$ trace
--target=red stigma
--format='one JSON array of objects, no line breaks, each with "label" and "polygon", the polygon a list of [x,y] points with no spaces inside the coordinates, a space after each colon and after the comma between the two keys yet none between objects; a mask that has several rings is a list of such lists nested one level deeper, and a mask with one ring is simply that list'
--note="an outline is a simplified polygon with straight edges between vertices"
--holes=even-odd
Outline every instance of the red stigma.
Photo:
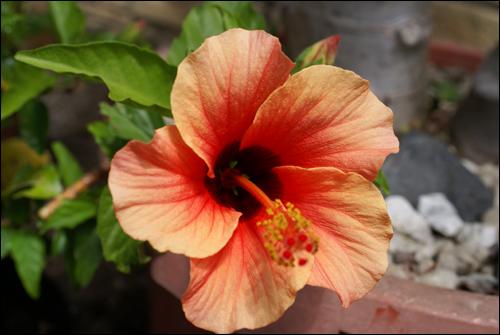
[{"label": "red stigma", "polygon": [[[228,179],[235,184],[249,192],[257,200],[266,207],[266,218],[256,223],[264,239],[264,245],[273,260],[277,261],[281,265],[287,266],[304,265],[307,263],[307,259],[298,257],[300,256],[310,257],[304,253],[314,254],[317,250],[318,239],[312,231],[310,222],[300,214],[300,210],[296,208],[289,202],[285,205],[277,198],[273,203],[264,192],[243,175],[234,174],[235,169],[228,171]],[[311,244],[306,251],[306,240],[308,245]]]},{"label": "red stigma", "polygon": [[[272,206],[266,209],[267,219],[257,222],[257,226],[262,227],[262,231],[265,242],[265,246],[272,258],[277,261],[279,265],[289,266],[304,265],[308,262],[308,258],[318,250],[318,239],[311,230],[311,223],[301,215],[300,211],[290,203],[284,205],[278,198]],[[250,183],[246,180],[243,180],[240,184]],[[261,195],[256,193],[257,197]]]},{"label": "red stigma", "polygon": [[283,257],[286,259],[291,259],[292,255],[292,252],[289,250],[285,250],[283,253]]}]

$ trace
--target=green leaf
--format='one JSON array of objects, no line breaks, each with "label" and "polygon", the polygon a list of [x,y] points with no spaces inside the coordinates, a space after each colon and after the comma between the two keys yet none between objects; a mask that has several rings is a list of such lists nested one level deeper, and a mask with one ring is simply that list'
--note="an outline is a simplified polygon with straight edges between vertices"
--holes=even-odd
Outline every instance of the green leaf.
[{"label": "green leaf", "polygon": [[19,167],[15,173],[15,174],[9,183],[7,188],[2,192],[2,197],[7,198],[14,193],[23,189],[26,189],[33,186],[34,182],[35,182],[37,170],[33,167],[27,164]]},{"label": "green leaf", "polygon": [[136,46],[118,42],[105,41],[76,45],[52,45],[33,50],[18,52],[14,58],[31,65],[61,73],[79,74],[99,78],[108,86],[110,99],[116,101],[124,101],[128,99],[145,106],[158,106],[166,109],[170,109],[170,93],[177,69],[169,65],[156,54]]},{"label": "green leaf", "polygon": [[2,200],[2,216],[10,221],[10,227],[22,226],[30,223],[33,203],[30,199],[14,199],[7,197]]},{"label": "green leaf", "polygon": [[33,11],[31,5],[20,1],[1,1],[1,20],[2,46],[1,48],[2,56],[11,54],[11,53],[23,48],[27,42],[34,41],[33,38],[49,33],[52,27],[49,16],[45,12]]},{"label": "green leaf", "polygon": [[61,177],[65,186],[67,187],[71,185],[80,179],[84,174],[84,173],[80,165],[76,159],[66,147],[63,143],[59,142],[52,142],[52,150],[57,160],[58,166],[58,170]]},{"label": "green leaf", "polygon": [[12,237],[12,257],[13,257],[16,270],[26,291],[31,297],[35,299],[39,297],[41,276],[45,263],[45,245],[42,238],[34,234],[16,230]]},{"label": "green leaf", "polygon": [[23,139],[13,137],[2,141],[1,144],[1,187],[2,191],[12,187],[13,180],[21,167],[28,165],[34,168],[38,168],[48,163],[50,159],[49,154],[40,155],[29,146]]},{"label": "green leaf", "polygon": [[49,1],[49,6],[56,30],[62,43],[74,43],[80,41],[85,31],[85,19],[84,15],[78,6],[75,1]]},{"label": "green leaf", "polygon": [[232,28],[241,28],[249,30],[266,30],[266,23],[263,16],[255,11],[251,2],[247,1],[211,1],[206,3],[208,5],[212,5],[219,8],[224,11],[225,24],[226,30]]},{"label": "green leaf", "polygon": [[438,100],[450,102],[454,103],[459,101],[462,97],[458,86],[455,82],[448,80],[444,80],[439,82],[434,85],[434,89],[435,95]]},{"label": "green leaf", "polygon": [[155,129],[165,124],[161,121],[161,116],[157,113],[148,112],[144,110],[121,104],[116,104],[115,106],[111,106],[103,102],[100,106],[101,114],[108,116],[110,119],[110,124],[114,129],[117,136],[126,140],[136,139],[145,142],[149,142],[153,137]]},{"label": "green leaf", "polygon": [[[16,192],[27,189],[31,187],[35,184],[37,176],[38,170],[30,165],[23,165],[18,168],[14,176],[6,189],[2,193],[2,197],[5,199],[10,199],[10,196]],[[24,200],[19,197],[15,197],[11,198],[14,200]]]},{"label": "green leaf", "polygon": [[64,252],[68,247],[68,236],[65,230],[57,230],[52,237],[51,244],[51,255],[55,256],[63,254]]},{"label": "green leaf", "polygon": [[24,197],[34,199],[49,199],[53,197],[62,192],[63,189],[56,169],[53,165],[46,165],[39,170],[34,173],[33,177],[26,180],[26,183],[31,184],[29,188],[15,193],[13,198],[19,198]]},{"label": "green leaf", "polygon": [[374,183],[380,190],[384,195],[389,195],[391,194],[389,186],[387,179],[384,174],[382,170],[379,170],[379,171],[374,182]]},{"label": "green leaf", "polygon": [[18,117],[20,134],[32,148],[40,154],[44,154],[47,144],[47,135],[49,122],[49,118],[47,109],[43,103],[37,100],[31,100],[19,111]]},{"label": "green leaf", "polygon": [[226,30],[224,24],[221,10],[213,6],[202,5],[202,6],[193,8],[188,14],[182,25],[182,31],[179,37],[174,40],[170,48],[167,58],[167,63],[178,66],[188,53],[193,51],[198,48],[207,37],[219,34]]},{"label": "green leaf", "polygon": [[87,126],[88,131],[93,135],[94,139],[106,156],[111,159],[117,151],[125,145],[127,141],[119,138],[116,134],[116,132],[112,126],[107,122],[97,121],[92,123]]},{"label": "green leaf", "polygon": [[73,228],[95,216],[97,212],[97,207],[95,202],[93,199],[86,197],[80,197],[80,198],[69,200],[64,200],[58,208],[44,221],[40,227],[41,231],[45,232],[50,229]]},{"label": "green leaf", "polygon": [[2,47],[2,55],[4,51],[4,35],[7,40],[20,41],[24,36],[24,32],[22,28],[26,21],[26,16],[24,13],[20,13],[20,2],[10,1],[1,1],[1,19]]},{"label": "green leaf", "polygon": [[76,283],[81,287],[87,285],[91,280],[95,272],[99,266],[102,260],[102,255],[101,248],[98,236],[97,237],[95,226],[90,223],[78,227],[75,231],[72,232],[73,248],[68,249],[68,254],[67,252],[69,270]]},{"label": "green leaf", "polygon": [[186,17],[182,25],[182,31],[179,37],[174,40],[170,48],[167,58],[168,63],[176,66],[191,52],[198,48],[203,42],[208,37],[219,34],[229,29],[238,27],[248,29],[265,29],[265,22],[263,17],[254,11],[250,2],[228,1],[217,1],[215,2],[207,2],[200,6],[192,9]]},{"label": "green leaf", "polygon": [[142,253],[140,247],[142,243],[138,241],[134,240],[124,233],[117,220],[113,209],[111,193],[107,187],[102,192],[99,203],[97,222],[97,232],[102,243],[104,258],[108,261],[114,262],[120,271],[129,273],[131,265],[143,263],[148,260]]},{"label": "green leaf", "polygon": [[37,96],[53,85],[54,79],[44,71],[32,66],[15,61],[13,61],[2,64],[2,86],[1,109],[1,118],[2,120],[19,110],[23,105],[33,98]]},{"label": "green leaf", "polygon": [[8,255],[11,251],[12,247],[12,237],[14,233],[10,228],[7,228],[1,227],[1,255],[1,259],[2,259]]}]

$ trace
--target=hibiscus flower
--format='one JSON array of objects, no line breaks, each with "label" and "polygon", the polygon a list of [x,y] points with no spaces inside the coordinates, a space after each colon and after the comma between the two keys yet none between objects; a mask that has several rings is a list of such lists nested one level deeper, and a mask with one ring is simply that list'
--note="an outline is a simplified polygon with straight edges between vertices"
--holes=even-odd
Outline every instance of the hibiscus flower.
[{"label": "hibiscus flower", "polygon": [[224,334],[243,328],[256,329],[277,320],[294,301],[296,292],[307,284],[325,287],[335,291],[345,307],[371,290],[387,269],[387,252],[392,230],[383,197],[372,182],[387,155],[398,151],[398,141],[392,129],[393,113],[370,92],[369,83],[354,73],[334,66],[320,65],[311,66],[290,76],[294,64],[282,51],[278,39],[264,32],[233,29],[208,39],[179,65],[171,96],[172,111],[176,125],[159,128],[150,144],[132,140],[114,156],[111,165],[109,184],[117,217],[123,230],[133,238],[148,241],[156,250],[183,254],[191,258],[190,283],[182,299],[185,316],[196,326]]}]

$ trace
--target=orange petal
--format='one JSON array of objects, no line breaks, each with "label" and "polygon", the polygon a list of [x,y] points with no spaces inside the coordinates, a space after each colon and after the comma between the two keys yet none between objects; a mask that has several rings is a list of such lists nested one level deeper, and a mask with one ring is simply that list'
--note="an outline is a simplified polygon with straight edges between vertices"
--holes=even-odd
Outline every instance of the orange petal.
[{"label": "orange petal", "polygon": [[388,264],[388,248],[392,233],[392,228],[383,197],[372,183],[356,173],[346,173],[334,168],[319,168],[307,169],[290,166],[274,168],[283,185],[282,197],[287,201],[293,202],[312,223],[316,234],[319,238],[319,249],[315,256],[313,271],[308,284],[325,287],[336,291],[344,307],[348,307],[351,302],[362,297],[371,290],[385,272]]},{"label": "orange petal", "polygon": [[306,284],[310,274],[312,264],[301,267],[288,267],[280,266],[269,257],[254,229],[249,222],[241,222],[228,244],[216,255],[203,259],[191,259],[191,280],[188,288],[182,299],[183,306],[187,319],[197,326],[206,329],[219,333],[229,333],[242,328],[255,329],[269,324],[277,320],[294,301],[296,292]]},{"label": "orange petal", "polygon": [[199,49],[191,54],[179,65],[171,96],[172,112],[183,139],[209,165],[209,176],[214,177],[213,166],[218,154],[229,144],[240,140],[252,121],[258,108],[271,92],[284,83],[294,65],[282,51],[278,39],[262,31],[248,31],[240,29],[231,29],[219,35],[206,39]]},{"label": "orange petal", "polygon": [[149,241],[154,248],[160,251],[170,251],[184,254],[190,257],[206,257],[219,251],[228,241],[237,225],[241,213],[229,208],[220,206],[210,195],[203,185],[207,169],[205,164],[182,140],[175,126],[166,126],[157,130],[151,143],[147,144],[137,141],[131,141],[113,157],[109,177],[109,184],[118,221],[125,232],[135,239]]},{"label": "orange petal", "polygon": [[335,167],[348,172],[356,172],[371,180],[375,178],[387,154],[398,152],[399,145],[392,128],[393,115],[390,109],[380,102],[370,90],[368,82],[350,71],[327,65],[316,65],[305,69],[292,76],[285,84],[274,92],[258,110],[255,120],[244,137],[242,147],[257,145],[266,147],[278,155],[283,165],[292,165],[304,167]]}]

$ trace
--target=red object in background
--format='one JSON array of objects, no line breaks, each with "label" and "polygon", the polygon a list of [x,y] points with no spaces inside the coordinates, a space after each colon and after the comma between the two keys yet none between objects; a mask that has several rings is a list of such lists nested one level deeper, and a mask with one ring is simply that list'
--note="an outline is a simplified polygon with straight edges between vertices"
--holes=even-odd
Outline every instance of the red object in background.
[{"label": "red object in background", "polygon": [[439,67],[446,68],[453,67],[465,69],[471,73],[475,73],[485,58],[485,53],[475,48],[460,45],[452,42],[442,41],[431,41],[429,45],[428,56],[429,61]]}]

